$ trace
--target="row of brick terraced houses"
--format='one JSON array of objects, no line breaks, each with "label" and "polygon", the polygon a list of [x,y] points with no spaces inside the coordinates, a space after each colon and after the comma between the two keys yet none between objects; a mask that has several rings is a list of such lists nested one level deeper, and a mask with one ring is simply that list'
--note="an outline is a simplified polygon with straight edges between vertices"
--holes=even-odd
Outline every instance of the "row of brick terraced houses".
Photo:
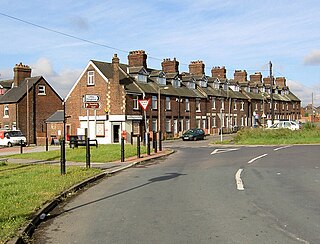
[{"label": "row of brick terraced houses", "polygon": [[[131,135],[142,135],[146,131],[162,131],[165,138],[178,137],[184,130],[197,127],[202,128],[209,134],[216,134],[221,127],[225,133],[243,127],[249,127],[271,123],[271,92],[273,88],[274,119],[296,120],[300,118],[300,110],[301,102],[290,90],[284,77],[278,77],[272,80],[268,77],[263,78],[260,72],[250,75],[248,80],[246,71],[236,70],[233,79],[226,79],[226,67],[212,67],[211,76],[205,75],[205,64],[201,61],[192,61],[189,65],[189,72],[179,72],[179,62],[175,59],[164,59],[162,63],[162,69],[158,70],[147,67],[147,55],[144,50],[130,52],[128,56],[128,64],[122,64],[115,53],[111,63],[91,60],[87,65],[65,99],[66,129],[66,135],[88,136],[92,139],[97,139],[99,143],[117,143],[122,135],[126,135],[127,141],[131,141]],[[55,106],[56,112],[47,121],[47,135],[53,137],[61,136],[63,113],[60,104]],[[9,102],[0,98],[0,111],[6,114],[5,107]],[[145,112],[139,105],[140,100],[150,101]],[[43,130],[43,126],[38,134],[35,128],[33,139],[36,144]],[[43,102],[45,107],[53,107],[49,101],[57,99],[52,97]],[[24,129],[23,122],[15,121],[15,127]],[[42,96],[46,95],[42,91],[44,84],[36,84]],[[32,98],[37,98],[34,91]],[[41,77],[35,80],[45,80]],[[37,125],[35,120],[33,125]]]}]

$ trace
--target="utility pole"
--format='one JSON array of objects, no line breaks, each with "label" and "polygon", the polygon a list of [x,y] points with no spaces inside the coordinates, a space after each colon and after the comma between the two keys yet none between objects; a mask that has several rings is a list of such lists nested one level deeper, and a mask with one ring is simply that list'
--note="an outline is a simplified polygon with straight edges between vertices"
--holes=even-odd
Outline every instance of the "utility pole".
[{"label": "utility pole", "polygon": [[314,104],[313,91],[312,93],[312,105],[311,106],[312,110],[311,119],[311,123],[315,122],[314,121]]},{"label": "utility pole", "polygon": [[271,121],[273,125],[274,123],[274,108],[273,93],[273,84],[272,69],[272,63],[270,60],[269,64],[270,68],[270,80],[271,92],[270,96],[271,110]]}]

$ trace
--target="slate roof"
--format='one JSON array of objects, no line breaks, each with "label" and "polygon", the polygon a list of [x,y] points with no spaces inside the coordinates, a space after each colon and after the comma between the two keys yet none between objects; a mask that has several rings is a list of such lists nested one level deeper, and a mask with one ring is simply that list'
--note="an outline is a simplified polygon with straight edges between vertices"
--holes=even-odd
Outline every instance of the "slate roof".
[{"label": "slate roof", "polygon": [[[135,67],[130,67],[126,64],[119,63],[119,75],[120,83],[124,85],[127,93],[142,94],[144,93],[149,94],[157,95],[160,87],[168,86],[168,89],[161,89],[161,94],[164,95],[187,97],[195,97],[204,98],[209,96],[220,97],[229,97],[235,99],[240,99],[245,100],[250,99],[259,100],[263,100],[263,98],[270,99],[270,95],[265,92],[263,97],[262,93],[256,93],[243,91],[234,91],[229,88],[228,93],[226,90],[213,88],[210,84],[214,83],[217,78],[207,77],[204,75],[192,75],[186,72],[180,74],[176,73],[165,73],[166,81],[181,77],[181,87],[174,87],[168,81],[166,85],[159,85],[157,82],[157,75],[163,71],[154,69],[145,69],[149,74],[145,83],[136,81],[132,75],[138,74],[144,68],[143,66]],[[112,63],[93,60],[91,60],[102,73],[108,79],[113,77]],[[274,94],[273,98],[277,101],[294,101],[301,102],[290,90],[288,95]],[[219,78],[219,83],[239,84],[240,87],[251,86],[260,86],[264,83],[259,84],[244,82],[237,82],[233,79]],[[206,80],[208,83],[208,87],[200,87],[197,83],[202,80]],[[196,89],[191,89],[186,86],[187,82],[196,82]],[[269,86],[266,83],[265,86]]]},{"label": "slate roof", "polygon": [[13,79],[9,79],[11,80],[4,80],[0,81],[0,86],[6,89],[10,89],[12,86],[13,81],[14,83]]},{"label": "slate roof", "polygon": [[64,111],[62,110],[57,110],[56,112],[49,117],[46,121],[48,123],[63,122],[64,120]]},{"label": "slate roof", "polygon": [[[0,96],[0,104],[4,104],[15,103],[19,102],[26,94],[27,90],[27,82],[28,84],[28,92],[32,87],[32,86],[38,82],[42,77],[43,76],[38,76],[36,77],[28,78],[20,82],[19,86],[18,87],[14,87],[9,90],[3,95]],[[28,83],[27,81],[28,79]]]}]

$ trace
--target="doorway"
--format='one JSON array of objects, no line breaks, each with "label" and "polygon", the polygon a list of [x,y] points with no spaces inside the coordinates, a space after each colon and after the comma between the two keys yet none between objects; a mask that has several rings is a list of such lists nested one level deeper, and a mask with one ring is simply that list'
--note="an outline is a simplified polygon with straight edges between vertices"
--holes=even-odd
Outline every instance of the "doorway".
[{"label": "doorway", "polygon": [[120,139],[119,135],[120,129],[120,125],[113,125],[113,142],[115,143],[119,143],[119,139]]}]

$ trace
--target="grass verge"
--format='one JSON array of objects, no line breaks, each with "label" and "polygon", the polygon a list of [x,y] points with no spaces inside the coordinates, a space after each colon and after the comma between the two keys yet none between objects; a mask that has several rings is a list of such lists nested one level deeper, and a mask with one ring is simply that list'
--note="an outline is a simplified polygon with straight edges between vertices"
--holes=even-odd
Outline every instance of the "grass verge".
[{"label": "grass verge", "polygon": [[236,144],[249,145],[270,145],[293,144],[315,144],[320,143],[320,129],[318,128],[302,129],[293,131],[288,129],[264,129],[258,128],[254,129],[245,129],[238,131],[233,140]]},{"label": "grass verge", "polygon": [[[109,162],[119,160],[121,156],[121,148],[120,144],[109,144],[107,145],[100,145],[96,148],[97,147],[91,147],[90,153],[91,157],[91,162]],[[4,157],[8,158],[12,158],[29,159],[51,161],[60,161],[60,150],[52,150],[54,151],[31,153],[17,154]],[[66,147],[66,161],[77,162],[86,162],[86,147],[81,147],[73,149]],[[125,144],[125,157],[127,158],[136,155],[137,151],[136,145]],[[146,154],[146,147],[141,146],[141,154]]]},{"label": "grass verge", "polygon": [[31,165],[24,167],[19,167],[19,165],[6,164],[0,165],[0,243],[3,243],[13,237],[20,227],[22,227],[25,223],[31,219],[33,214],[46,203],[73,185],[100,172],[98,169],[91,169],[87,170],[79,167],[68,167],[68,173],[65,175],[60,175],[60,166],[44,165]]}]

